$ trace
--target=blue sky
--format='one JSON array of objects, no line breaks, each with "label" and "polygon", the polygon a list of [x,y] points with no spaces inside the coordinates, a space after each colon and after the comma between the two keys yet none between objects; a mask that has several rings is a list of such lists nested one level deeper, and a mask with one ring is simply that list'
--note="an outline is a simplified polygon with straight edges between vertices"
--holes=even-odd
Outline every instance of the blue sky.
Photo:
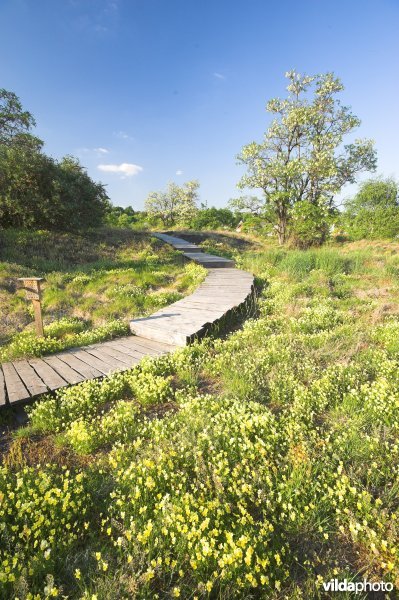
[{"label": "blue sky", "polygon": [[311,74],[334,70],[346,86],[341,98],[363,120],[357,136],[375,139],[379,157],[378,174],[399,177],[397,141],[399,137],[399,35],[399,0],[283,0],[279,2],[262,0],[0,0],[0,86],[15,92],[37,120],[36,134],[44,140],[46,152],[57,158],[67,154],[77,155],[93,178],[104,183],[114,204],[127,205],[140,209],[148,193],[165,187],[168,181],[183,182],[193,178],[200,181],[201,200],[215,206],[225,206],[229,198],[240,195],[236,185],[243,171],[236,163],[235,157],[243,145],[253,140],[261,140],[269,119],[264,107],[267,99],[285,94],[284,72],[293,68]]}]

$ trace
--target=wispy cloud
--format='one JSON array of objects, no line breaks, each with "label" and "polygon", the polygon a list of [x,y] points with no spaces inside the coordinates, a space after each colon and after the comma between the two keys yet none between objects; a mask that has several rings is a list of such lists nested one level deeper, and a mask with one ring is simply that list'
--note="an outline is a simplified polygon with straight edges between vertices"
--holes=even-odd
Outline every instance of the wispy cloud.
[{"label": "wispy cloud", "polygon": [[94,155],[98,157],[102,156],[109,153],[108,149],[104,147],[90,148],[85,147],[81,148],[78,148],[75,152],[79,155],[85,154],[83,155]]},{"label": "wispy cloud", "polygon": [[179,169],[179,170],[176,171],[176,175],[179,176],[183,174],[183,171]]},{"label": "wispy cloud", "polygon": [[226,77],[222,74],[218,72],[214,72],[213,75],[216,78],[220,80],[226,80]]},{"label": "wispy cloud", "polygon": [[97,166],[98,170],[105,172],[116,173],[121,174],[123,178],[127,177],[131,177],[136,175],[143,171],[143,167],[135,164],[129,163],[122,163],[118,165],[116,164],[100,164]]},{"label": "wispy cloud", "polygon": [[128,134],[127,132],[123,131],[117,131],[113,132],[113,135],[119,139],[128,140],[133,140],[133,137]]}]

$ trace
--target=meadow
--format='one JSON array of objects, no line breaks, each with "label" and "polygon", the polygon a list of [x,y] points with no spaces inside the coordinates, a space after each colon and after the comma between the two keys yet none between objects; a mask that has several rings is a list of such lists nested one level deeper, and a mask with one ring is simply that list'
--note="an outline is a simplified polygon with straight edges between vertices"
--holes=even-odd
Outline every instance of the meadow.
[{"label": "meadow", "polygon": [[[0,232],[0,362],[24,356],[38,356],[74,346],[78,346],[128,334],[128,319],[150,313],[181,298],[195,288],[205,275],[205,271],[194,265],[184,266],[180,255],[147,234],[134,232],[128,229],[105,228],[79,235],[43,231],[5,230]],[[37,340],[33,328],[33,313],[31,304],[18,284],[17,277],[38,276],[45,278],[42,302],[46,337]]]},{"label": "meadow", "polygon": [[[257,314],[235,326],[232,333],[208,339],[160,358],[144,360],[130,371],[83,383],[44,398],[30,407],[28,424],[5,437],[0,475],[0,583],[3,597],[36,600],[53,597],[94,600],[185,598],[189,599],[324,598],[322,584],[333,578],[390,582],[399,587],[399,440],[399,244],[380,242],[334,245],[304,251],[284,249],[251,240],[238,248],[234,236],[211,237],[203,242],[208,249],[235,257],[239,267],[256,273],[258,289]],[[153,252],[160,256],[171,251],[157,246]]]}]

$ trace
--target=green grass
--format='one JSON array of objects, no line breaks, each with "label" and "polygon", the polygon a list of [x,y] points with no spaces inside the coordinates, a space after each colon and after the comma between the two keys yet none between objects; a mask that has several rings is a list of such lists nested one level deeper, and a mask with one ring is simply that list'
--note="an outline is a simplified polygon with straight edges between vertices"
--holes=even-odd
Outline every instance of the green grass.
[{"label": "green grass", "polygon": [[258,299],[258,315],[224,339],[210,339],[157,359],[147,359],[131,370],[97,381],[86,382],[43,398],[29,409],[29,424],[13,436],[0,471],[0,514],[3,525],[0,547],[0,582],[5,599],[52,592],[74,598],[106,600],[124,598],[273,599],[326,598],[321,585],[332,578],[399,583],[399,391],[399,286],[391,264],[397,245],[377,243],[372,245],[350,244],[302,252],[264,246],[255,253],[251,247],[241,253],[240,265],[255,272],[263,288]]},{"label": "green grass", "polygon": [[[57,351],[63,348],[99,341],[128,333],[127,321],[132,318],[148,314],[179,299],[193,290],[204,277],[205,271],[196,265],[183,265],[181,255],[149,235],[126,230],[103,229],[81,236],[46,232],[0,231],[0,344],[0,361],[26,356]],[[45,329],[45,339],[37,340],[33,331],[33,317],[31,304],[26,300],[24,291],[18,288],[17,278],[23,276],[40,276],[45,278],[42,301]]]}]

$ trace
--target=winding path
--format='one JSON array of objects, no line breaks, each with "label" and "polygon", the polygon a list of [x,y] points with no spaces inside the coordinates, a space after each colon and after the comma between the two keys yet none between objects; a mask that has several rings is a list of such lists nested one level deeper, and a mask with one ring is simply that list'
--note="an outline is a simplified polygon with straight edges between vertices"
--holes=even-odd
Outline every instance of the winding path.
[{"label": "winding path", "polygon": [[164,308],[149,316],[130,321],[130,328],[133,335],[109,341],[67,350],[60,353],[40,358],[17,360],[0,365],[0,408],[28,401],[45,393],[90,379],[102,377],[116,370],[126,370],[137,364],[145,356],[156,356],[172,351],[179,346],[183,346],[204,335],[214,325],[224,317],[242,305],[252,296],[254,280],[252,274],[235,268],[232,260],[204,253],[199,247],[182,239],[164,234],[153,234],[158,238],[181,251],[185,257],[202,265],[208,269],[208,273],[204,281],[194,293]]}]

